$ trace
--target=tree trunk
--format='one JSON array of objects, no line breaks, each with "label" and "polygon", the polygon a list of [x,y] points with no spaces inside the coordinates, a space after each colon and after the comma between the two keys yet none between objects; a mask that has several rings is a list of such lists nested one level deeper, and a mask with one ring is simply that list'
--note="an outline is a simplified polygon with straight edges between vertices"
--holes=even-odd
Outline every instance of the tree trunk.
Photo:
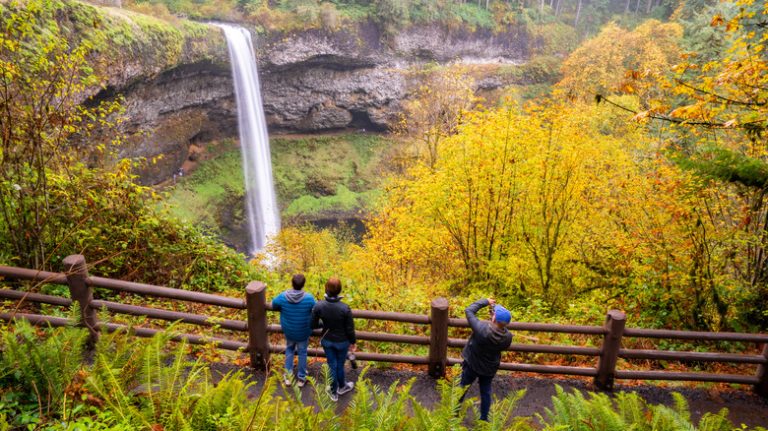
[{"label": "tree trunk", "polygon": [[574,27],[578,26],[581,11],[582,7],[582,0],[578,0],[577,8],[574,23]]},{"label": "tree trunk", "polygon": [[626,3],[624,13],[625,15],[629,13],[630,8],[631,0],[627,0]]}]

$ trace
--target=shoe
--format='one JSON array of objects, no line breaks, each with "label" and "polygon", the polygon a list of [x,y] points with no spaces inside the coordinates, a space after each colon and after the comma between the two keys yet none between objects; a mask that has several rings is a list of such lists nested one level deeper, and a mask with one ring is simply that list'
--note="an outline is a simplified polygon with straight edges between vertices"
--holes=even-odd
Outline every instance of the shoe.
[{"label": "shoe", "polygon": [[284,381],[285,386],[291,386],[292,384],[292,380],[291,378],[286,376],[285,378],[284,376]]},{"label": "shoe", "polygon": [[330,386],[326,387],[326,392],[329,396],[332,401],[337,402],[338,400],[338,395],[334,392],[332,392]]},{"label": "shoe", "polygon": [[304,379],[298,379],[297,385],[299,388],[303,388],[305,386],[306,382],[306,380]]},{"label": "shoe", "polygon": [[354,387],[354,382],[346,382],[346,384],[338,389],[337,391],[338,395],[342,395],[347,393],[351,391]]}]

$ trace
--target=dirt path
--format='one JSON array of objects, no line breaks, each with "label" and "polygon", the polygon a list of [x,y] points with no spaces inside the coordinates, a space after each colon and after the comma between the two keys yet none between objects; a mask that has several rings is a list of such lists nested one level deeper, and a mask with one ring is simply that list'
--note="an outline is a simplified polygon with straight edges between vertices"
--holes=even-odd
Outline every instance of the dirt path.
[{"label": "dirt path", "polygon": [[[755,395],[746,386],[736,390],[710,390],[703,387],[694,388],[683,386],[672,388],[644,384],[628,386],[624,385],[616,385],[616,391],[638,392],[648,403],[671,405],[673,400],[671,395],[672,391],[681,393],[688,401],[693,419],[697,421],[706,412],[717,412],[724,408],[729,409],[729,419],[737,426],[744,424],[750,427],[762,426],[768,428],[768,400]],[[551,398],[555,393],[555,385],[559,385],[567,390],[594,391],[593,385],[587,380],[544,378],[537,378],[501,372],[494,380],[493,389],[495,396],[502,397],[511,392],[521,389],[527,389],[526,395],[518,404],[516,411],[517,416],[531,416],[537,413],[543,413],[545,408],[552,406]],[[386,368],[369,367],[366,377],[373,383],[386,390],[395,381],[404,383],[412,378],[416,380],[410,392],[421,404],[429,406],[434,405],[439,399],[436,381],[422,372],[405,371]],[[265,378],[265,374],[247,369],[246,374],[256,382],[252,390],[255,397],[261,389]],[[223,364],[212,365],[215,374],[222,375],[242,368]],[[320,362],[309,365],[309,374],[318,380],[321,375]],[[303,392],[304,403],[314,403],[311,389],[305,388]],[[348,370],[347,380],[356,381],[362,368],[355,370]],[[351,396],[341,396],[338,409],[344,409]],[[478,397],[477,384],[470,389],[469,396]]]}]

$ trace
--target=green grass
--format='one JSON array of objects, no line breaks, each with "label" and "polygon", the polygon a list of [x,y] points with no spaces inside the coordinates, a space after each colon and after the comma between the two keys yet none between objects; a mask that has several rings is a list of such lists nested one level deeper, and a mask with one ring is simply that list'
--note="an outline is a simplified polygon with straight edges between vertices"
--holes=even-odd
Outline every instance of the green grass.
[{"label": "green grass", "polygon": [[[377,188],[384,172],[382,155],[389,144],[388,139],[377,135],[344,134],[303,137],[290,136],[273,139],[271,145],[273,172],[278,199],[284,217],[316,217],[324,214],[365,210],[378,195]],[[197,170],[180,180],[176,186],[169,190],[167,202],[175,216],[218,232],[221,210],[240,208],[244,193],[240,151],[235,147],[213,159],[203,162]]]}]

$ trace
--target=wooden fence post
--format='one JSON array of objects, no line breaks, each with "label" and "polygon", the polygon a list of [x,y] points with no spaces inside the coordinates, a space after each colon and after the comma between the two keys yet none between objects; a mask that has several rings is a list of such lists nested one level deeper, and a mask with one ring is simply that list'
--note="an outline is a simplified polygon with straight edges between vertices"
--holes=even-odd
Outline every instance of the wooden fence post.
[{"label": "wooden fence post", "polygon": [[428,371],[429,375],[435,378],[445,377],[447,361],[447,353],[449,306],[447,298],[440,297],[433,300],[431,304],[430,329],[430,344],[428,360],[429,360]]},{"label": "wooden fence post", "polygon": [[[760,364],[757,369],[757,374],[758,382],[754,388],[755,392],[763,397],[768,397],[768,364]],[[762,354],[768,361],[768,342],[763,347]]]},{"label": "wooden fence post", "polygon": [[261,282],[250,282],[246,288],[247,323],[248,327],[248,349],[250,356],[251,367],[261,370],[268,370],[270,353],[267,329],[266,306],[266,285]]},{"label": "wooden fence post", "polygon": [[81,315],[80,325],[88,329],[89,333],[89,337],[85,347],[88,352],[93,349],[98,339],[99,331],[97,314],[95,309],[91,305],[93,298],[93,288],[87,284],[88,275],[85,257],[82,255],[70,255],[63,259],[64,272],[66,273],[67,282],[70,290],[70,295],[73,300],[78,302]]},{"label": "wooden fence post", "polygon": [[625,328],[626,314],[618,310],[610,310],[607,314],[605,324],[606,334],[605,334],[597,369],[597,374],[594,380],[595,385],[600,389],[609,391],[613,389],[615,370],[622,337]]}]

